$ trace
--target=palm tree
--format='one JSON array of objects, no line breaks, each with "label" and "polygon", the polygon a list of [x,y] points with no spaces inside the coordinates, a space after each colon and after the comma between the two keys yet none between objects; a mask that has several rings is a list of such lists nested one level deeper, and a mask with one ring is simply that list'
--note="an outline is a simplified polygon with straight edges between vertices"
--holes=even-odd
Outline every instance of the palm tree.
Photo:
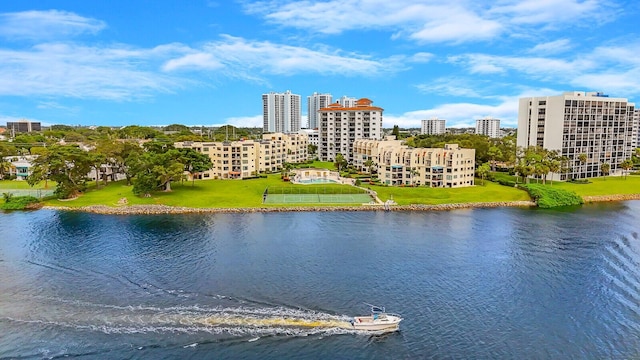
[{"label": "palm tree", "polygon": [[625,159],[620,165],[620,166],[623,170],[624,177],[626,180],[627,175],[629,170],[633,168],[633,163],[631,159]]},{"label": "palm tree", "polygon": [[415,186],[416,178],[421,175],[420,174],[416,167],[414,167],[410,169],[410,173],[411,177],[412,186]]},{"label": "palm tree", "polygon": [[346,162],[346,160],[342,154],[340,153],[338,153],[335,158],[334,163],[339,173],[344,166]]},{"label": "palm tree", "polygon": [[367,168],[370,175],[373,175],[373,168],[375,164],[372,159],[368,159],[368,160],[364,162],[364,166]]},{"label": "palm tree", "polygon": [[610,171],[610,164],[606,163],[602,163],[604,164],[601,164],[601,173],[603,174],[604,178],[605,181],[607,179],[605,178],[609,175]]},{"label": "palm tree", "polygon": [[476,169],[476,175],[481,178],[482,181],[481,184],[484,185],[484,181],[485,177],[489,174],[491,170],[489,164],[487,163],[485,163],[481,165]]},{"label": "palm tree", "polygon": [[581,153],[580,155],[579,153],[578,159],[581,165],[581,173],[585,172],[584,171],[584,166],[586,163],[588,159],[588,158],[587,154],[583,153]]}]

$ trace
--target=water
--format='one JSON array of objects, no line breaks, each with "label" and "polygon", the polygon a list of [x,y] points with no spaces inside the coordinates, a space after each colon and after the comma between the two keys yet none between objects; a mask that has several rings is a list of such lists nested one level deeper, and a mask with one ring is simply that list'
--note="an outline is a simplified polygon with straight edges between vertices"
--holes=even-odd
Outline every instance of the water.
[{"label": "water", "polygon": [[315,178],[311,179],[304,179],[296,181],[299,183],[306,184],[318,184],[335,183],[339,183],[338,181],[330,179],[322,178]]},{"label": "water", "polygon": [[[50,211],[0,213],[0,358],[36,359],[65,357],[98,358],[251,358],[270,359],[293,358],[403,359],[426,358],[640,358],[640,240],[637,232],[640,221],[640,202],[633,201],[557,210],[484,209],[443,212],[383,212],[269,213],[160,216],[111,216]],[[400,332],[382,335],[357,332],[347,328],[349,316],[367,312],[363,301],[381,305],[404,316]]]}]

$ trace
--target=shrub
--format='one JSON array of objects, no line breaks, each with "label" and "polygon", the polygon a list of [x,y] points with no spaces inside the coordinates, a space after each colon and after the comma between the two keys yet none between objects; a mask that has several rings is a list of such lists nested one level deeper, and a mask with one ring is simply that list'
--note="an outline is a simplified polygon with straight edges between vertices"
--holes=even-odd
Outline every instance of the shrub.
[{"label": "shrub", "polygon": [[5,194],[3,194],[5,199],[4,203],[0,205],[0,209],[5,210],[18,210],[31,209],[36,208],[39,203],[38,199],[32,196],[8,196]]},{"label": "shrub", "polygon": [[550,208],[563,206],[578,205],[585,203],[582,198],[574,192],[539,184],[520,184],[521,187],[525,188],[540,208]]}]

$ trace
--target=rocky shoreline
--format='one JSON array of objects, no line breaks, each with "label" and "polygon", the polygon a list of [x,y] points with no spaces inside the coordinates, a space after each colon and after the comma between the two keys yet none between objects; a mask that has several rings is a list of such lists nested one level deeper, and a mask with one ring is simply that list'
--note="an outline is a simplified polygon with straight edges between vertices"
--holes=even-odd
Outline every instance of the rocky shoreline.
[{"label": "rocky shoreline", "polygon": [[589,196],[584,196],[583,199],[585,203],[600,202],[626,201],[629,200],[640,200],[640,193],[638,194],[627,194],[611,195]]},{"label": "rocky shoreline", "polygon": [[[238,208],[202,208],[178,207],[163,205],[122,205],[113,207],[102,205],[98,205],[79,207],[55,206],[44,206],[43,209],[49,209],[65,211],[83,212],[112,215],[132,215],[171,214],[204,213],[246,213],[269,212],[319,212],[342,211],[444,211],[460,209],[485,208],[508,207],[537,207],[536,203],[532,201],[511,201],[507,202],[454,203],[450,204],[428,205],[419,204],[409,205],[392,205],[388,206],[380,205],[345,206],[320,206],[286,207]],[[585,203],[640,200],[640,194],[622,194],[618,195],[586,196],[582,197]]]},{"label": "rocky shoreline", "polygon": [[493,202],[471,203],[448,204],[432,205],[392,205],[387,207],[380,205],[347,206],[283,207],[245,208],[201,208],[177,207],[162,205],[136,205],[112,207],[101,205],[78,207],[54,206],[44,206],[43,209],[49,209],[65,211],[85,212],[98,214],[119,215],[176,214],[199,213],[245,213],[268,212],[318,212],[341,211],[444,211],[457,209],[474,208],[519,207],[536,207],[535,203],[531,201],[513,201],[511,202]]}]

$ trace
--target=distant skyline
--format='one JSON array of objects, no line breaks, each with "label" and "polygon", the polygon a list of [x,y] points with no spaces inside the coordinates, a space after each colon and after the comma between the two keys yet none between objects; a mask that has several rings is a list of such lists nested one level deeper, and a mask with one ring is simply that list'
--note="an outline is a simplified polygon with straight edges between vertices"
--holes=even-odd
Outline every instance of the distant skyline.
[{"label": "distant skyline", "polygon": [[373,105],[384,108],[383,127],[421,127],[421,120],[436,117],[447,120],[446,127],[474,127],[477,119],[488,117],[500,119],[502,127],[516,127],[519,97],[557,95],[567,91],[598,91],[640,103],[640,41],[637,20],[640,10],[635,1],[597,0],[526,0],[472,1],[345,0],[305,1],[277,0],[201,0],[185,1],[115,0],[107,2],[67,0],[33,1],[4,1],[0,7],[0,124],[25,118],[48,125],[167,125],[175,123],[188,125],[262,127],[262,93],[290,91],[301,96],[302,124],[307,125],[307,97],[315,92],[332,94],[334,101],[343,96],[372,99]]}]

